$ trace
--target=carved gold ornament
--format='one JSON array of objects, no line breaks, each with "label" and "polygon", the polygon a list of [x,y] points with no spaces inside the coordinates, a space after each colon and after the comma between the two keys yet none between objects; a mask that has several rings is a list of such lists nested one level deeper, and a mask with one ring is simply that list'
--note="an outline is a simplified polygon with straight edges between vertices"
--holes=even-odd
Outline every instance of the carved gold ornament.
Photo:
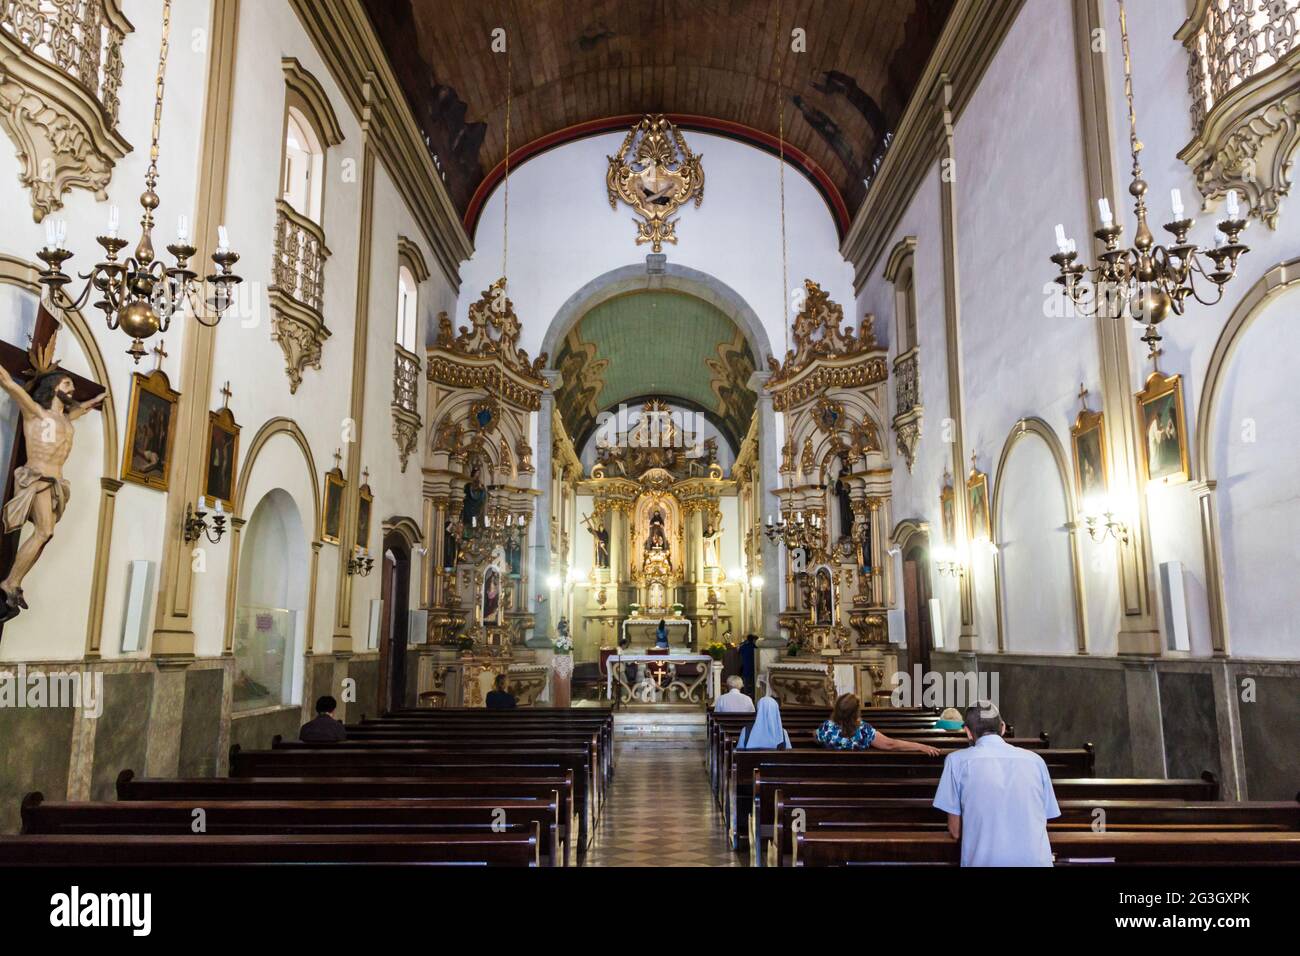
[{"label": "carved gold ornament", "polygon": [[[819,359],[840,359],[853,358],[882,350],[875,338],[870,316],[864,317],[857,332],[844,325],[843,309],[813,280],[805,278],[803,307],[794,320],[792,332],[793,348],[788,351],[782,363],[769,355],[768,362],[771,377],[767,385],[769,389],[789,381]],[[846,369],[836,369],[837,375],[824,376],[819,382],[820,387],[854,387],[884,380],[887,374],[883,358],[878,358],[863,375],[854,365],[853,375]]]},{"label": "carved gold ornament", "polygon": [[674,215],[680,207],[693,199],[697,209],[703,201],[704,174],[699,156],[692,153],[679,130],[660,113],[645,117],[629,131],[617,155],[608,157],[607,187],[611,208],[616,209],[620,199],[639,214],[637,244],[651,243],[653,252],[660,253],[664,242],[677,243]]}]

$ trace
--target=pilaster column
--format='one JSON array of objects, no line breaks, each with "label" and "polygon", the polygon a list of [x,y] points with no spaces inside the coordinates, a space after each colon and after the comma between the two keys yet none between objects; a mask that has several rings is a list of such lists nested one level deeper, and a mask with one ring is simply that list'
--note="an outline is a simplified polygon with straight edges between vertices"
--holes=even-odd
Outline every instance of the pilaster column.
[{"label": "pilaster column", "polygon": [[[953,422],[951,447],[955,500],[955,532],[958,542],[969,542],[969,501],[963,477],[967,472],[964,433],[962,364],[956,206],[957,163],[954,146],[954,120],[951,110],[953,91],[948,74],[941,74],[932,95],[938,106],[941,125],[940,174],[942,244],[943,250],[945,325],[949,416]],[[968,559],[967,570],[958,576],[961,622],[959,650],[978,650],[978,635],[973,582]]]},{"label": "pilaster column", "polygon": [[[1153,561],[1150,542],[1146,496],[1141,483],[1137,443],[1140,439],[1130,373],[1129,338],[1132,329],[1126,320],[1108,317],[1100,308],[1095,321],[1101,364],[1101,392],[1105,418],[1110,494],[1118,499],[1123,519],[1129,526],[1128,541],[1116,541],[1121,605],[1120,629],[1117,642],[1118,654],[1161,655],[1162,647],[1153,604]],[[1105,28],[1098,0],[1074,0],[1075,40],[1079,79],[1085,170],[1090,200],[1105,196],[1118,203],[1121,197],[1116,190],[1109,77],[1106,51],[1093,51],[1094,32]],[[1090,233],[1100,228],[1099,213],[1093,201],[1087,203]],[[1083,259],[1093,250],[1085,243]]]},{"label": "pilaster column", "polygon": [[356,545],[356,533],[362,465],[365,400],[365,371],[367,358],[373,242],[374,199],[376,169],[376,154],[371,141],[370,110],[363,110],[361,192],[357,276],[349,416],[352,423],[352,439],[346,446],[345,487],[339,545],[333,647],[335,653],[350,654],[353,647],[351,626],[353,578],[348,572],[348,562]]},{"label": "pilaster column", "polygon": [[616,504],[611,503],[604,515],[609,542],[610,585],[616,596],[620,584],[627,579],[627,522],[625,510]]},{"label": "pilaster column", "polygon": [[1219,521],[1217,511],[1216,480],[1203,480],[1195,482],[1190,486],[1197,499],[1201,525],[1206,586],[1213,656],[1228,657],[1227,637],[1226,604],[1223,585],[1224,579],[1219,542]]},{"label": "pilaster column", "polygon": [[[566,596],[565,588],[551,589],[549,579],[552,573],[552,556],[550,544],[554,481],[553,470],[553,436],[554,394],[563,382],[559,371],[548,370],[542,373],[549,386],[541,392],[535,455],[535,472],[540,492],[537,501],[537,512],[531,524],[531,562],[533,586],[528,597],[529,608],[534,614],[533,634],[526,642],[526,646],[548,648],[553,644],[551,621],[553,615],[558,618],[559,611],[551,607],[553,602],[562,602]],[[545,605],[537,602],[537,594],[545,594],[547,598]]]},{"label": "pilaster column", "polygon": [[[771,394],[765,389],[771,373],[767,371],[755,371],[750,377],[747,384],[757,397],[756,411],[759,421],[757,464],[761,493],[754,504],[757,519],[763,523],[765,514],[779,511],[779,503],[774,492],[779,485],[779,446],[776,415]],[[764,534],[759,536],[759,552],[765,585],[760,592],[760,618],[763,630],[760,636],[764,641],[773,641],[783,644],[779,622],[780,603],[786,587],[782,572],[782,558],[779,546]]]},{"label": "pilaster column", "polygon": [[[190,548],[182,536],[185,507],[199,496],[206,462],[207,411],[212,389],[212,372],[216,330],[183,316],[182,368],[179,377],[180,392],[175,433],[179,438],[172,461],[152,646],[152,655],[162,658],[188,658],[194,655],[195,637],[191,615],[193,582]],[[191,262],[202,263],[209,260],[218,227],[225,219],[240,0],[213,0],[208,40],[209,50],[200,148],[193,235],[199,248]]]}]

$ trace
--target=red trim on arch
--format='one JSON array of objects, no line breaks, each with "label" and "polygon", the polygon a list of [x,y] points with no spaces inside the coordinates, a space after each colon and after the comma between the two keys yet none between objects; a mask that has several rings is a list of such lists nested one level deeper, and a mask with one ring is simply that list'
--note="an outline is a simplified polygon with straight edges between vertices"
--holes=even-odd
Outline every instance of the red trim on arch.
[{"label": "red trim on arch", "polygon": [[[510,166],[514,169],[527,160],[558,146],[591,136],[629,128],[643,118],[638,114],[624,114],[585,122],[550,133],[512,151],[510,155]],[[829,206],[841,240],[850,225],[851,217],[841,194],[826,170],[798,148],[786,141],[784,148],[786,159],[806,175]],[[716,134],[751,144],[774,154],[779,153],[779,140],[767,133],[739,123],[703,116],[669,113],[667,118],[680,128]],[[472,237],[488,197],[504,177],[505,160],[496,165],[480,183],[470,201],[462,219],[467,233]]]}]

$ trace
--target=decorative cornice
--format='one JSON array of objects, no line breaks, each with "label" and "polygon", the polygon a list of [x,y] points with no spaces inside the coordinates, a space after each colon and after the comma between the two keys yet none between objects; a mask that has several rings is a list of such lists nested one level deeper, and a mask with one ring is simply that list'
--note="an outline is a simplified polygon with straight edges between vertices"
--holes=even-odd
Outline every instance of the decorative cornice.
[{"label": "decorative cornice", "polygon": [[942,106],[934,96],[945,75],[953,87],[952,119],[958,118],[999,49],[1025,0],[958,0],[919,80],[874,180],[840,248],[841,254],[855,266],[854,291],[859,293],[878,262],[917,189],[940,155]]},{"label": "decorative cornice", "polygon": [[344,135],[336,114],[323,88],[315,76],[305,69],[296,58],[284,57],[282,63],[287,88],[299,96],[302,104],[309,113],[308,120],[325,141],[322,146],[326,148],[339,145],[344,141]]},{"label": "decorative cornice", "polygon": [[460,290],[459,266],[474,250],[444,186],[398,81],[360,0],[289,0],[293,8],[355,114],[370,131],[373,146],[409,208],[441,270],[453,290]]},{"label": "decorative cornice", "polygon": [[418,284],[427,281],[431,273],[422,251],[417,244],[405,236],[398,236],[398,249],[399,261],[408,267]]}]

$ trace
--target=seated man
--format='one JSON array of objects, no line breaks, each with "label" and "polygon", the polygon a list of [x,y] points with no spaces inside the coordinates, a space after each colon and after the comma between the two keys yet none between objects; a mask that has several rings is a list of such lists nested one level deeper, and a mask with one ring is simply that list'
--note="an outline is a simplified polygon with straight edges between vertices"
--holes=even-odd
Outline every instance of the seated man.
[{"label": "seated man", "polygon": [[1047,766],[1039,754],[1010,745],[1002,738],[1006,728],[994,703],[984,700],[965,710],[965,730],[974,745],[948,754],[932,806],[947,813],[949,835],[961,841],[961,866],[1050,866],[1054,863],[1045,821],[1061,816]]},{"label": "seated man", "polygon": [[517,705],[517,699],[506,690],[507,678],[504,673],[497,675],[494,681],[494,689],[486,695],[485,705],[487,709],[514,709]]},{"label": "seated man", "polygon": [[301,726],[299,740],[306,743],[318,743],[339,742],[346,739],[346,730],[342,723],[334,719],[333,715],[338,706],[334,696],[324,695],[317,700],[315,708],[317,715],[313,720]]},{"label": "seated man", "polygon": [[726,681],[728,691],[720,696],[714,706],[715,713],[752,713],[756,710],[753,700],[743,692],[743,681],[740,676],[732,675]]}]

